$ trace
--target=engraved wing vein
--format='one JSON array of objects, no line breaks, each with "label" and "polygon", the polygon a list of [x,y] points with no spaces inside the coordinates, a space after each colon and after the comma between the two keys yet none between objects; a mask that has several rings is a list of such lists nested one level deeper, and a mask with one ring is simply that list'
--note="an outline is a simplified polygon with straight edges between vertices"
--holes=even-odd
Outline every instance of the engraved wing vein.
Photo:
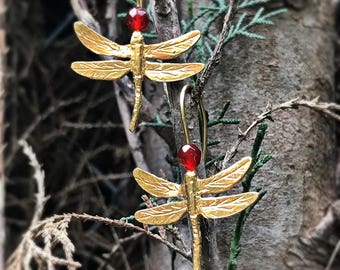
[{"label": "engraved wing vein", "polygon": [[195,30],[176,38],[163,42],[157,44],[145,45],[145,57],[148,58],[161,59],[165,60],[175,58],[181,54],[188,50],[199,40],[200,36],[200,32],[197,30]]},{"label": "engraved wing vein", "polygon": [[74,22],[74,29],[79,39],[85,47],[97,54],[106,55],[112,56],[112,55],[123,58],[127,58],[131,57],[131,52],[130,45],[120,45],[102,36],[81,22]]},{"label": "engraved wing vein", "polygon": [[175,81],[182,80],[200,72],[204,67],[204,65],[200,63],[162,63],[152,62],[146,61],[145,71],[145,75],[150,79],[154,81],[163,82],[170,82]]},{"label": "engraved wing vein", "polygon": [[183,201],[173,202],[148,209],[140,210],[135,213],[135,218],[140,222],[145,224],[154,225],[164,225],[174,223],[178,221],[183,217],[187,210],[186,206],[187,202],[186,200]]},{"label": "engraved wing vein", "polygon": [[201,190],[201,194],[215,194],[223,192],[228,190],[232,188],[239,183],[247,172],[250,166],[252,161],[250,157],[245,157],[230,167],[222,171],[211,177],[204,179],[198,181],[198,185],[200,190]]},{"label": "engraved wing vein", "polygon": [[200,202],[201,208],[201,214],[206,218],[221,218],[230,216],[235,214],[243,210],[255,202],[258,197],[258,193],[254,192],[245,193],[234,195],[218,197],[201,198]]},{"label": "engraved wing vein", "polygon": [[178,184],[170,182],[140,169],[136,168],[133,172],[133,174],[136,180],[140,187],[142,187],[142,188],[153,196],[166,198],[175,197],[182,197],[184,196],[182,187]]},{"label": "engraved wing vein", "polygon": [[107,80],[113,80],[118,79],[127,73],[130,69],[130,61],[109,60],[111,61],[98,61],[80,62],[76,62],[72,63],[71,68],[77,73],[81,75],[92,79]]}]

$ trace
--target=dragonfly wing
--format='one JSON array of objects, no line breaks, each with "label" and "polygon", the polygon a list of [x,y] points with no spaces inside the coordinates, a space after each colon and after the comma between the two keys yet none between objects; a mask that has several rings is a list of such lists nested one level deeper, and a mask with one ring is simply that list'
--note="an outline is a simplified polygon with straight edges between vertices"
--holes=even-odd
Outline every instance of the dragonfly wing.
[{"label": "dragonfly wing", "polygon": [[204,179],[198,181],[198,185],[200,190],[201,190],[202,194],[215,194],[223,192],[228,190],[232,188],[239,183],[247,172],[251,165],[252,161],[251,157],[245,157],[230,167],[222,171],[211,177]]},{"label": "dragonfly wing", "polygon": [[165,198],[176,197],[183,197],[184,195],[184,191],[181,185],[174,183],[168,181],[158,177],[143,170],[139,168],[135,168],[133,172],[134,177],[136,180],[139,186],[143,187],[142,188],[153,196]]},{"label": "dragonfly wing", "polygon": [[146,45],[144,51],[146,58],[161,59],[163,60],[170,59],[177,57],[181,54],[188,50],[199,40],[200,36],[200,32],[197,30],[195,30],[176,38],[160,43],[156,44]]},{"label": "dragonfly wing", "polygon": [[146,61],[145,71],[145,75],[151,80],[159,82],[169,82],[181,80],[185,79],[191,76],[200,72],[204,68],[204,64],[198,63],[162,63],[152,62]]},{"label": "dragonfly wing", "polygon": [[180,220],[184,216],[187,211],[186,200],[183,201],[173,202],[162,205],[155,207],[137,211],[134,216],[140,222],[144,224],[155,225],[162,225],[171,224],[176,222]]},{"label": "dragonfly wing", "polygon": [[201,208],[201,214],[206,218],[222,218],[230,216],[235,214],[243,210],[252,204],[256,201],[258,197],[258,193],[254,192],[245,193],[234,195],[218,197],[201,198],[200,202]]},{"label": "dragonfly wing", "polygon": [[123,46],[125,45],[120,45],[100,35],[80,21],[74,23],[74,30],[82,44],[93,52],[99,54],[112,56],[112,55],[123,58],[127,58],[131,57],[131,51],[129,45]]},{"label": "dragonfly wing", "polygon": [[111,61],[104,61],[82,62],[76,62],[72,63],[71,68],[77,73],[81,75],[92,79],[103,80],[113,80],[118,79],[127,73],[130,69],[130,61],[109,60]]}]

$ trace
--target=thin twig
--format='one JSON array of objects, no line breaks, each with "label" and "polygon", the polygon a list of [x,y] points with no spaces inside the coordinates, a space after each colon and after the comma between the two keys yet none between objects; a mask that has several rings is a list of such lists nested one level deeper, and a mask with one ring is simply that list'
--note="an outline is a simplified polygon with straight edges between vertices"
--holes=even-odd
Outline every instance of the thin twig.
[{"label": "thin twig", "polygon": [[118,124],[110,122],[103,123],[99,122],[93,123],[87,123],[81,122],[83,123],[71,122],[66,121],[62,123],[62,127],[77,129],[83,129],[81,130],[88,129],[100,129],[113,128],[111,129],[121,128],[123,127],[122,124]]},{"label": "thin twig", "polygon": [[297,98],[288,101],[277,105],[272,106],[271,104],[268,104],[264,112],[258,116],[256,118],[251,124],[244,132],[240,131],[239,132],[238,140],[231,149],[227,152],[225,156],[222,164],[222,168],[226,168],[229,161],[234,157],[238,150],[239,145],[247,138],[249,134],[258,124],[262,122],[266,119],[271,119],[272,113],[280,110],[291,109],[296,109],[301,106],[309,108],[331,117],[340,122],[340,115],[335,112],[340,112],[340,105],[333,103],[319,102],[319,97],[313,98],[315,99],[308,100]]},{"label": "thin twig", "polygon": [[233,19],[236,9],[237,4],[237,0],[229,0],[229,5],[228,10],[224,18],[223,27],[219,37],[219,39],[214,50],[205,67],[196,81],[192,94],[194,100],[198,101],[202,95],[204,87],[205,87],[212,73],[216,66],[220,63],[224,42],[227,35],[231,26],[231,20]]},{"label": "thin twig", "polygon": [[77,17],[87,25],[94,29],[99,33],[100,33],[100,26],[99,24],[94,18],[89,11],[86,1],[82,0],[71,0],[71,5]]},{"label": "thin twig", "polygon": [[34,236],[41,231],[47,224],[58,222],[62,220],[74,218],[74,219],[78,219],[84,221],[91,221],[103,223],[103,224],[112,226],[142,233],[149,237],[154,239],[164,244],[174,251],[177,252],[189,260],[191,260],[191,254],[182,250],[175,245],[165,240],[157,234],[155,234],[150,231],[138,226],[125,222],[108,218],[86,214],[81,214],[71,213],[69,214],[55,215],[38,223],[35,227],[33,227],[30,231]]},{"label": "thin twig", "polygon": [[18,141],[23,140],[27,140],[33,132],[39,125],[40,124],[58,110],[82,101],[85,96],[84,95],[73,98],[67,100],[61,101],[57,104],[48,108],[47,110],[35,118],[22,134],[18,140],[12,145],[12,148],[9,154],[5,160],[5,167],[8,167],[12,162],[17,152],[20,148]]},{"label": "thin twig", "polygon": [[336,257],[340,250],[340,239],[337,243],[336,247],[335,247],[329,260],[326,268],[324,269],[327,270],[331,270],[331,266],[332,266],[336,258]]},{"label": "thin twig", "polygon": [[132,173],[119,173],[115,174],[106,174],[98,176],[94,176],[89,178],[79,180],[76,182],[72,184],[65,187],[65,188],[58,192],[50,195],[55,199],[61,196],[65,196],[66,193],[69,193],[75,190],[78,190],[83,187],[91,184],[95,184],[101,181],[114,181],[123,179],[127,179],[132,177]]},{"label": "thin twig", "polygon": [[45,203],[49,198],[49,196],[45,196],[45,187],[44,182],[45,178],[45,174],[41,167],[33,150],[31,146],[25,140],[21,140],[18,145],[22,146],[24,154],[28,157],[31,166],[34,170],[34,178],[36,182],[37,186],[37,193],[35,194],[36,200],[35,210],[33,216],[31,223],[30,228],[34,227],[39,221],[42,215]]},{"label": "thin twig", "polygon": [[[148,230],[145,230],[144,228],[131,224],[132,223],[123,222],[119,220],[115,220],[98,216],[93,216],[86,214],[77,214],[74,213],[70,214],[65,214],[73,218],[84,220],[87,220],[99,222],[103,223],[107,225],[111,225],[116,227],[123,228],[134,231],[141,232],[148,236],[149,237],[154,239],[164,244],[174,251],[178,252],[180,254],[184,257],[190,260],[191,260],[191,254],[180,249],[178,247],[164,239],[160,236],[158,234],[154,234]],[[64,215],[59,215],[61,216],[55,216],[56,218],[60,218]]]}]

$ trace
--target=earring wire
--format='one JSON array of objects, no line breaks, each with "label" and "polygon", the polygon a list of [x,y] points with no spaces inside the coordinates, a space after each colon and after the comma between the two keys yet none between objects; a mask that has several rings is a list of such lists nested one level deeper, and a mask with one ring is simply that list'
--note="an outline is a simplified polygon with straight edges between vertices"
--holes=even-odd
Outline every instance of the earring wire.
[{"label": "earring wire", "polygon": [[[183,126],[186,144],[190,144],[190,139],[189,130],[186,117],[185,104],[185,98],[187,91],[192,89],[194,87],[190,84],[186,84],[182,89],[180,93],[180,106],[181,118]],[[203,160],[205,163],[206,157],[207,137],[207,123],[206,114],[202,98],[200,98],[199,102],[199,106],[201,114],[202,120],[202,154]]]}]

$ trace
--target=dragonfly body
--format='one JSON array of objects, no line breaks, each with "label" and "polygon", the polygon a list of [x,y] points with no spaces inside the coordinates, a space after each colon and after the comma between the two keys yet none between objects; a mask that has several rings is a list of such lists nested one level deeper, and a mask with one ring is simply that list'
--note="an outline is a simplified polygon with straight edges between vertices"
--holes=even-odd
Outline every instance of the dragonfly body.
[{"label": "dragonfly body", "polygon": [[257,192],[250,192],[233,195],[216,197],[201,197],[205,194],[216,194],[227,191],[240,182],[250,167],[252,162],[250,157],[246,157],[227,169],[224,170],[211,177],[203,179],[199,179],[195,171],[187,171],[184,176],[184,183],[180,185],[173,183],[144,171],[138,168],[134,170],[133,174],[138,184],[145,190],[155,197],[170,198],[182,196],[183,200],[168,203],[151,208],[140,210],[135,213],[135,218],[142,223],[153,225],[162,225],[171,224],[176,222],[183,218],[187,212],[191,222],[193,241],[193,270],[201,270],[201,243],[200,216],[207,218],[221,218],[233,215],[243,210],[256,201],[258,194]]},{"label": "dragonfly body", "polygon": [[140,31],[135,31],[132,36],[130,44],[131,52],[131,56],[130,63],[131,71],[133,75],[135,90],[135,98],[133,110],[130,125],[130,130],[134,130],[137,125],[139,113],[141,109],[142,101],[142,83],[144,78],[145,70],[146,59],[143,57],[144,53],[144,39]]},{"label": "dragonfly body", "polygon": [[184,179],[186,194],[186,198],[188,202],[188,209],[187,209],[190,219],[192,229],[193,241],[193,260],[194,270],[200,270],[201,247],[201,241],[200,218],[200,199],[201,195],[197,185],[197,175],[195,171],[189,171],[185,173]]},{"label": "dragonfly body", "polygon": [[174,58],[191,48],[198,40],[200,36],[199,31],[192,31],[177,38],[157,44],[145,45],[142,33],[138,31],[133,32],[129,45],[120,45],[100,35],[85,25],[81,22],[75,22],[74,27],[75,31],[80,41],[89,49],[95,53],[108,56],[114,56],[122,58],[130,58],[128,61],[114,60],[103,61],[77,62],[72,63],[71,68],[80,75],[93,79],[104,80],[115,80],[120,78],[129,72],[133,74],[135,89],[135,102],[131,118],[130,127],[130,131],[135,131],[142,102],[142,83],[145,76],[154,81],[161,82],[171,82],[185,79],[199,72],[203,69],[204,65],[200,63],[162,63],[149,61],[146,59],[156,59],[165,60]]}]

